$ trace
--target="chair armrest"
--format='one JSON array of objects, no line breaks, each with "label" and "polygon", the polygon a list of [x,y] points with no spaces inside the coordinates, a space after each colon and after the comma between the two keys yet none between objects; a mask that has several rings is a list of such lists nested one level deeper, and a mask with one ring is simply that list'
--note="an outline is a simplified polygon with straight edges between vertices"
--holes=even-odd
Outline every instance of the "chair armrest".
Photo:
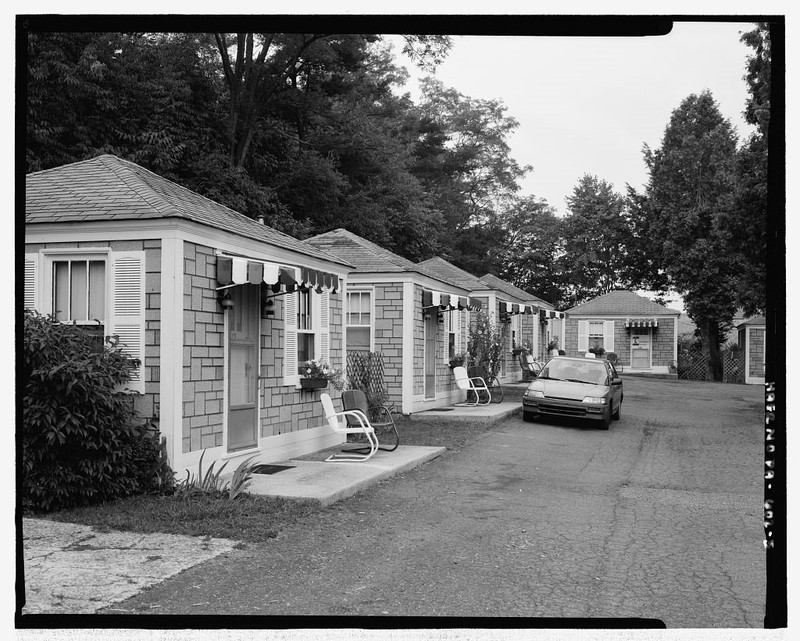
[{"label": "chair armrest", "polygon": [[473,381],[479,381],[483,387],[488,387],[484,379],[480,377],[472,377],[468,380]]},{"label": "chair armrest", "polygon": [[348,428],[359,430],[359,429],[368,430],[372,430],[368,417],[360,410],[344,410],[340,412],[334,412],[332,416],[340,416],[344,417],[351,416],[355,417],[359,422],[361,426],[360,428]]},{"label": "chair armrest", "polygon": [[373,408],[377,411],[382,411],[391,423],[394,424],[394,420],[391,411],[389,407],[384,405],[380,405]]}]

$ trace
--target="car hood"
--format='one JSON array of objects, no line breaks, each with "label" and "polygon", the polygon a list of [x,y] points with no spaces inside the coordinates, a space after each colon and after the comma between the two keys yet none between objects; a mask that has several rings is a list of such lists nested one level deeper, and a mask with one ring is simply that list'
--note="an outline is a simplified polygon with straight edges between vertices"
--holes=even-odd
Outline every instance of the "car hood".
[{"label": "car hood", "polygon": [[609,387],[605,385],[601,385],[585,383],[577,383],[569,381],[565,381],[544,379],[539,379],[531,384],[530,389],[543,391],[546,397],[553,397],[580,400],[587,396],[603,396],[608,393]]}]

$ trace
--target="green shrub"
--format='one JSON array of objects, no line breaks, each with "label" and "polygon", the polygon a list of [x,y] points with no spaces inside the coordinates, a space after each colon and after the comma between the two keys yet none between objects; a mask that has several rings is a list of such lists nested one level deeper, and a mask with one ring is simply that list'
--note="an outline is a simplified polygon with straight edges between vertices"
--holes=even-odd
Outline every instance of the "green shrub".
[{"label": "green shrub", "polygon": [[111,337],[100,350],[91,334],[74,325],[59,323],[54,318],[26,310],[24,316],[24,339],[18,388],[23,393],[22,434],[23,509],[30,511],[46,511],[97,502],[138,493],[171,490],[173,481],[163,448],[153,427],[138,420],[133,407],[134,393],[121,391],[137,363],[121,352]]}]

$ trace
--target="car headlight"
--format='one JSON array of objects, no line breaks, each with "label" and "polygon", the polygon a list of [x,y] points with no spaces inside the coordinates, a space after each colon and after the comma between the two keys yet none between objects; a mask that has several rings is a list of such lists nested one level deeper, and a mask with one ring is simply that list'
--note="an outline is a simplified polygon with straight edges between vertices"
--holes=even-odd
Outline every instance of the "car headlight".
[{"label": "car headlight", "polygon": [[535,398],[544,398],[544,392],[539,390],[529,390],[531,389],[525,391],[525,396]]},{"label": "car headlight", "polygon": [[582,401],[583,403],[592,404],[605,404],[605,397],[586,396]]}]

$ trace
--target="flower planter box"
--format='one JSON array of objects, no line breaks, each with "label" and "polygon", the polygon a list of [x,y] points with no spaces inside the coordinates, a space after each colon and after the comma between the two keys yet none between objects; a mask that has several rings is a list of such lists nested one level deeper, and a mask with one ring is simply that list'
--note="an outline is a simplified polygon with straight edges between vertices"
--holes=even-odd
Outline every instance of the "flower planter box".
[{"label": "flower planter box", "polygon": [[301,387],[304,389],[323,389],[328,387],[328,380],[324,378],[301,378],[300,381]]}]

